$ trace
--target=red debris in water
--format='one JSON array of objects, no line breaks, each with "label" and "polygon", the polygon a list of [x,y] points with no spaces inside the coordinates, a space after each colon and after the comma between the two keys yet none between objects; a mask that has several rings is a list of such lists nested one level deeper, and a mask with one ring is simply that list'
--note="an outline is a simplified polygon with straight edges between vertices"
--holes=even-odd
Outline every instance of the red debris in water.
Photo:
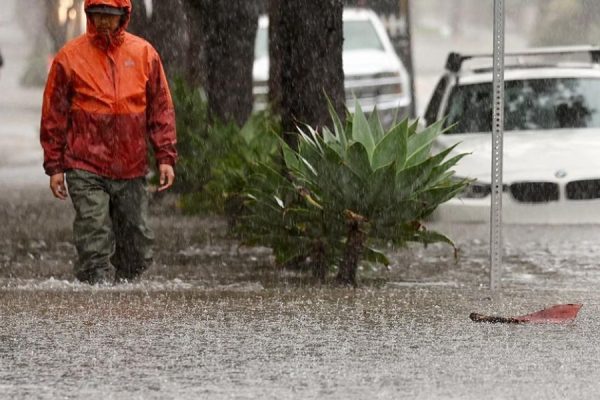
[{"label": "red debris in water", "polygon": [[565,323],[573,321],[577,316],[582,304],[559,304],[533,313],[521,316],[513,317],[491,316],[475,313],[470,313],[470,319],[476,322],[501,323]]}]

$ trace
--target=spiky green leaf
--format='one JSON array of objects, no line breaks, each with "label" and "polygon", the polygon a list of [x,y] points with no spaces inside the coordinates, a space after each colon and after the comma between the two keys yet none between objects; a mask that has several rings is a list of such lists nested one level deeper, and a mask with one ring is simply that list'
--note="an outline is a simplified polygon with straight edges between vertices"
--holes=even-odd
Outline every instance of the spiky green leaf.
[{"label": "spiky green leaf", "polygon": [[408,140],[408,153],[406,166],[413,166],[423,161],[429,156],[432,144],[436,137],[441,133],[442,121],[438,121],[425,129],[425,130],[417,134],[410,136]]},{"label": "spiky green leaf", "polygon": [[374,142],[377,143],[382,139],[385,133],[378,113],[376,106],[369,117],[368,121],[370,129],[374,139]]},{"label": "spiky green leaf", "polygon": [[370,246],[366,246],[364,250],[364,259],[367,261],[376,263],[381,264],[387,266],[391,265],[390,259],[381,251]]},{"label": "spiky green leaf", "polygon": [[399,168],[403,167],[406,161],[408,128],[407,121],[406,119],[402,123],[396,126],[386,134],[382,138],[377,144],[374,150],[372,161],[372,169],[375,170],[388,165],[394,162]]},{"label": "spiky green leaf", "polygon": [[352,123],[352,138],[354,141],[362,144],[366,151],[368,156],[368,159],[371,160],[375,146],[375,138],[372,132],[368,122],[362,110],[359,102],[357,101],[355,105],[355,112],[354,117]]}]

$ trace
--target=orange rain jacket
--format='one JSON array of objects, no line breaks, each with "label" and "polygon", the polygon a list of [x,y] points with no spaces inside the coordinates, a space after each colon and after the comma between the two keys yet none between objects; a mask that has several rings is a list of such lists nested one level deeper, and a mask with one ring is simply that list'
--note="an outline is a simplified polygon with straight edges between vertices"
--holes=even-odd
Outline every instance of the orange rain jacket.
[{"label": "orange rain jacket", "polygon": [[56,56],[50,71],[45,90],[42,112],[40,139],[44,152],[44,169],[48,176],[70,169],[82,169],[111,179],[130,179],[144,176],[148,171],[148,139],[153,146],[157,163],[174,165],[177,157],[174,109],[168,85],[159,55],[149,43],[125,31],[131,15],[131,0],[85,0],[85,8],[95,5],[107,5],[126,9],[119,30],[109,37],[98,33],[89,17],[86,34],[67,43]]}]

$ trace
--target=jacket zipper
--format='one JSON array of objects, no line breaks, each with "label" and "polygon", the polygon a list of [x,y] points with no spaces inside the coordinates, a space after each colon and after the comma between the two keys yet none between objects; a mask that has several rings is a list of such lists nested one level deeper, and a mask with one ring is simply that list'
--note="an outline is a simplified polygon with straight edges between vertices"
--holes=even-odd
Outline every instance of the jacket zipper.
[{"label": "jacket zipper", "polygon": [[113,135],[117,132],[116,119],[116,108],[118,105],[118,88],[117,81],[116,62],[113,55],[108,47],[107,52],[111,68],[113,88],[114,97],[113,102],[113,117],[112,121],[113,127],[112,126]]},{"label": "jacket zipper", "polygon": [[117,79],[116,72],[116,63],[114,58],[112,54],[111,55],[109,51],[108,55],[111,68],[112,79],[114,95],[114,103],[116,106],[118,99],[118,91],[116,77]]}]

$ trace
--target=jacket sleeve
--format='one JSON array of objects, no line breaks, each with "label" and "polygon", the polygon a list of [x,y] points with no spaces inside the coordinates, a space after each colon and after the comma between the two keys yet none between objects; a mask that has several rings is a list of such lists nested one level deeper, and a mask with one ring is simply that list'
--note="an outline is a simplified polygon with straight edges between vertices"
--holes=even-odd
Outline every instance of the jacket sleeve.
[{"label": "jacket sleeve", "polygon": [[150,140],[153,147],[157,164],[165,164],[174,165],[177,159],[176,140],[176,128],[174,107],[164,70],[158,54],[155,54],[151,62],[150,77],[147,87],[147,127]]},{"label": "jacket sleeve", "polygon": [[44,161],[43,166],[46,174],[50,176],[64,171],[63,159],[67,140],[67,132],[71,99],[71,85],[66,68],[63,63],[55,59],[51,68],[46,85],[43,98],[42,112],[40,128],[40,140],[44,154]]}]

